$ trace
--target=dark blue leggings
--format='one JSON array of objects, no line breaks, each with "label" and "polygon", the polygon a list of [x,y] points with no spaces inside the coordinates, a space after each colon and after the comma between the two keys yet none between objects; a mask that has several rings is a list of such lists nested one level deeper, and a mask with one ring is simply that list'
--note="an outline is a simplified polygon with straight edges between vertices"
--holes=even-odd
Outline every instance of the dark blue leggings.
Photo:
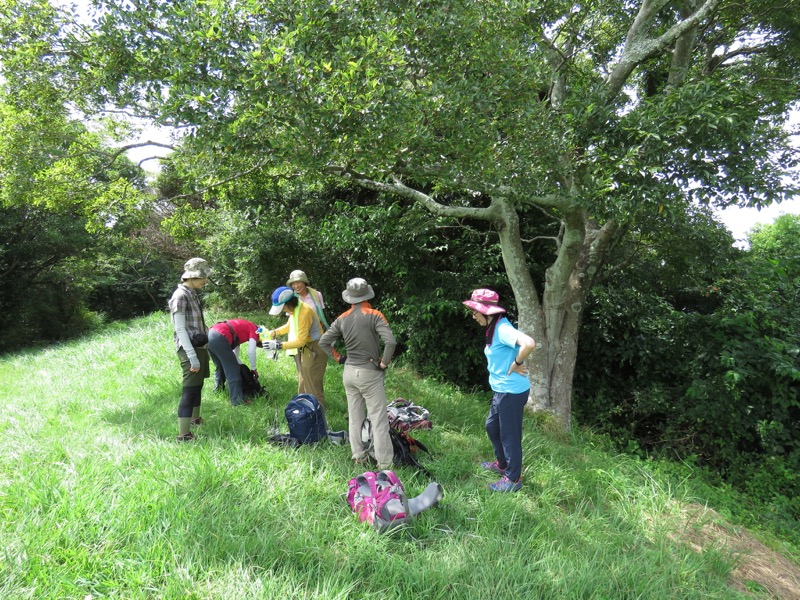
[{"label": "dark blue leggings", "polygon": [[213,329],[209,331],[209,340],[208,347],[210,355],[216,369],[215,375],[216,387],[219,388],[222,380],[222,373],[227,381],[231,404],[235,406],[243,404],[244,400],[240,365],[235,356],[230,342],[220,333]]},{"label": "dark blue leggings", "polygon": [[505,468],[507,477],[512,481],[520,480],[522,469],[522,427],[524,410],[529,394],[529,390],[518,394],[495,392],[493,396],[489,413],[486,419],[485,426],[489,438],[493,446],[496,459],[500,468]]}]

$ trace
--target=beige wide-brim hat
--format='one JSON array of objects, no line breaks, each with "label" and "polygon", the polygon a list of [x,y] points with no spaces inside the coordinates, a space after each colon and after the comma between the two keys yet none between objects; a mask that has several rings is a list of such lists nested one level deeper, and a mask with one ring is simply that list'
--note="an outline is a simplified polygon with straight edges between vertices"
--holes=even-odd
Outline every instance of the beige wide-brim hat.
[{"label": "beige wide-brim hat", "polygon": [[181,278],[184,280],[198,278],[208,278],[211,273],[211,269],[207,261],[201,258],[191,258],[184,264],[184,272]]},{"label": "beige wide-brim hat", "polygon": [[354,278],[347,282],[347,287],[342,293],[343,300],[348,303],[353,304],[368,300],[374,297],[374,289],[362,278]]},{"label": "beige wide-brim hat", "polygon": [[300,270],[295,270],[290,273],[290,276],[286,282],[286,286],[291,286],[291,284],[298,281],[303,282],[307,285],[309,284],[308,278],[304,271]]}]

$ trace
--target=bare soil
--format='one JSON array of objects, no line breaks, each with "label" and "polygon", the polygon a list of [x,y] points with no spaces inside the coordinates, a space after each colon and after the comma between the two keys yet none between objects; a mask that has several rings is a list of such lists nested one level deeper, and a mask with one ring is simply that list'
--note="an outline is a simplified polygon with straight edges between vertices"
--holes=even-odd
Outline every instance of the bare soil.
[{"label": "bare soil", "polygon": [[715,511],[699,505],[692,505],[684,508],[682,526],[676,533],[676,537],[697,552],[702,552],[708,548],[729,551],[736,562],[736,566],[732,572],[730,584],[733,588],[760,598],[768,597],[783,600],[800,600],[800,567],[784,556],[766,546],[746,530],[732,526]]}]

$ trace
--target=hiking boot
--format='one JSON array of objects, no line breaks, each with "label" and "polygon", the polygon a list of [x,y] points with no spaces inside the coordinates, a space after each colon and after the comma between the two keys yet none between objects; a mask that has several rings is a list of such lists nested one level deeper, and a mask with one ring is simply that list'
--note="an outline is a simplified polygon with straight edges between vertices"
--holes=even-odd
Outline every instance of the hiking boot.
[{"label": "hiking boot", "polygon": [[191,420],[190,424],[194,426],[201,425],[205,423],[204,419],[200,417],[196,417]]},{"label": "hiking boot", "polygon": [[194,434],[190,432],[180,435],[177,436],[177,441],[180,442],[190,442],[195,440],[196,438]]},{"label": "hiking boot", "polygon": [[515,492],[521,489],[522,485],[521,483],[521,479],[515,482],[511,481],[508,477],[504,476],[498,481],[493,483],[488,486],[491,491],[500,492]]},{"label": "hiking boot", "polygon": [[498,461],[494,461],[492,462],[482,462],[481,465],[483,469],[492,471],[497,473],[502,476],[505,475],[505,469],[500,467]]}]

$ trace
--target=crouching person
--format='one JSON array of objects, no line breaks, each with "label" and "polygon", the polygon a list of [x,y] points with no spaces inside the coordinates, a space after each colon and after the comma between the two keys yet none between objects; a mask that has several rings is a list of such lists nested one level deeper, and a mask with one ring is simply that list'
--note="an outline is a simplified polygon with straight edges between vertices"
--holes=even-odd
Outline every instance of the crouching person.
[{"label": "crouching person", "polygon": [[257,331],[258,325],[243,319],[232,319],[214,324],[210,329],[208,348],[216,368],[215,379],[215,390],[222,387],[223,381],[227,381],[231,405],[236,406],[243,404],[250,404],[250,400],[245,398],[242,386],[241,365],[238,354],[241,343],[247,343],[250,370],[256,380],[258,379],[256,350],[261,344]]}]

